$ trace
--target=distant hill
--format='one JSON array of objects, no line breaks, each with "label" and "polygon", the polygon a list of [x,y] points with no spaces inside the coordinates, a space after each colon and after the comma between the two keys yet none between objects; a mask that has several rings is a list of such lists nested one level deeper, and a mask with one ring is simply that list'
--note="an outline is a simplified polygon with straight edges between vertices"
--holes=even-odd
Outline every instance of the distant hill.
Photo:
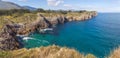
[{"label": "distant hill", "polygon": [[17,9],[27,9],[31,10],[35,10],[38,9],[33,7],[27,6],[20,6],[16,4],[11,2],[3,1],[0,0],[0,10],[4,10]]},{"label": "distant hill", "polygon": [[38,9],[33,7],[27,6],[23,6],[24,9],[28,9],[32,11],[35,10],[36,10]]},{"label": "distant hill", "polygon": [[24,8],[14,3],[10,2],[2,1],[0,0],[0,10],[4,10],[15,9],[21,9]]}]

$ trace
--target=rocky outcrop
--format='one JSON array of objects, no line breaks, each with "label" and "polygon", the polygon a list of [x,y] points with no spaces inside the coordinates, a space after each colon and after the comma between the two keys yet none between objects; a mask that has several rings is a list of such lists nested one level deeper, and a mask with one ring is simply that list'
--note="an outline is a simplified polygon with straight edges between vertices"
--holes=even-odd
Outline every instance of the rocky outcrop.
[{"label": "rocky outcrop", "polygon": [[25,26],[24,24],[25,27],[24,28],[20,28],[18,32],[18,34],[25,35],[25,34],[29,34],[30,32],[39,31],[40,29],[51,28],[56,25],[59,24],[63,24],[70,21],[78,21],[87,20],[92,18],[96,16],[98,14],[95,12],[86,12],[82,14],[80,14],[76,13],[78,14],[66,15],[62,15],[52,16],[54,15],[50,16],[45,16],[39,13],[39,14],[36,15],[38,16],[36,20],[37,21],[35,21],[31,23],[27,23]]},{"label": "rocky outcrop", "polygon": [[17,24],[14,23],[14,22],[7,20],[5,20],[10,22],[4,26],[1,33],[0,34],[0,50],[13,50],[18,49],[22,47],[22,43],[20,42],[21,40],[17,38],[17,35],[27,35],[31,33],[31,32],[40,31],[42,29],[48,28],[52,28],[54,26],[58,24],[63,24],[70,21],[76,21],[87,20],[92,18],[96,16],[98,14],[95,12],[87,12],[80,14],[66,15],[62,15],[52,16],[54,15],[50,16],[45,16],[42,14],[36,14],[38,15],[37,19],[33,22],[22,24],[15,23]]},{"label": "rocky outcrop", "polygon": [[17,31],[17,26],[8,24],[6,24],[3,28],[0,34],[0,50],[13,50],[18,49],[22,47],[20,41],[19,43],[19,39],[16,37]]}]

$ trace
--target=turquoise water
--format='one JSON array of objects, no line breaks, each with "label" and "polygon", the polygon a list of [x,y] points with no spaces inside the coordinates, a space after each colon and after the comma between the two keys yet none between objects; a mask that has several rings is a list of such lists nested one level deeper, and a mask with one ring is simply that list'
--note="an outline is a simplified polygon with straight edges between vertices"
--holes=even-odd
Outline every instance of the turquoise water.
[{"label": "turquoise water", "polygon": [[103,57],[109,55],[110,51],[111,50],[112,50],[120,45],[120,14],[116,13],[99,13],[97,17],[90,19],[92,20],[83,21],[75,22],[77,21],[72,22],[64,23],[66,24],[59,25],[55,28],[54,29],[54,33],[52,34],[44,34],[34,33],[29,36],[29,37],[33,38],[26,41],[23,42],[25,42],[25,46],[26,48],[30,48],[44,46],[53,45],[53,44],[61,46],[65,46],[70,48],[74,48],[82,53],[86,54],[89,53],[93,54],[99,58],[105,58]]}]

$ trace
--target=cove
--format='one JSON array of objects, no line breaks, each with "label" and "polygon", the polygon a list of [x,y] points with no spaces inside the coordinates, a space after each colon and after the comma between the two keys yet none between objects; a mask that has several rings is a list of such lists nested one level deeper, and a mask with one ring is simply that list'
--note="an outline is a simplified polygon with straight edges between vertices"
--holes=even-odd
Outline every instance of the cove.
[{"label": "cove", "polygon": [[54,44],[60,46],[65,46],[71,48],[73,48],[77,50],[82,53],[86,54],[90,53],[93,54],[99,58],[105,58],[103,57],[109,55],[111,51],[118,47],[120,44],[120,14],[118,13],[99,13],[97,17],[90,19],[92,20],[81,21],[77,21],[69,22],[64,24],[58,25],[58,26],[54,28],[54,30],[52,34],[41,34],[37,33],[37,32],[32,34],[28,36],[28,38],[32,38],[33,39],[24,40],[25,47],[28,48],[32,48],[36,47],[52,45]]}]

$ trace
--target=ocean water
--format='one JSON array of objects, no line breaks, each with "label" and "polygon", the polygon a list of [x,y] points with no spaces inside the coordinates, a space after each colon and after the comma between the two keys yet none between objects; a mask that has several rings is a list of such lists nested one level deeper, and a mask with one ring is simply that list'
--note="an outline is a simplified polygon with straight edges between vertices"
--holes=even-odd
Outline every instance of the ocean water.
[{"label": "ocean water", "polygon": [[37,33],[37,32],[32,34],[28,37],[27,38],[31,37],[29,38],[31,39],[25,40],[24,41],[25,47],[27,48],[31,48],[43,46],[53,45],[53,44],[65,47],[73,48],[84,54],[88,54],[89,53],[93,54],[99,58],[104,58],[104,57],[109,55],[111,51],[112,51],[119,46],[120,46],[120,14],[118,13],[99,13],[98,16],[95,17],[89,20],[83,21],[79,21],[75,22],[77,21],[69,22],[64,24],[58,25],[58,26],[54,28],[54,32],[51,34],[41,34]]}]

